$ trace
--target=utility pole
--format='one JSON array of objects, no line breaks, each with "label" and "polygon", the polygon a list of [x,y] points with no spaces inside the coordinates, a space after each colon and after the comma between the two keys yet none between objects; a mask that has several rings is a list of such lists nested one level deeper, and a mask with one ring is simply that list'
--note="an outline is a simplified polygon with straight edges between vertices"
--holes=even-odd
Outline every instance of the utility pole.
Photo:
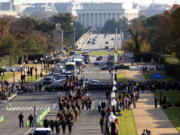
[{"label": "utility pole", "polygon": [[37,126],[37,122],[36,124],[37,121],[36,112],[36,107],[34,105],[34,128],[38,127]]}]

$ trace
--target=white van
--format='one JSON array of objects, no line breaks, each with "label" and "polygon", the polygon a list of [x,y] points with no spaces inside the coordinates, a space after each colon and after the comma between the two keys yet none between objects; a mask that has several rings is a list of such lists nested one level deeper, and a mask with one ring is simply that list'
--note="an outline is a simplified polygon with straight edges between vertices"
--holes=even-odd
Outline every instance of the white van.
[{"label": "white van", "polygon": [[36,128],[33,133],[33,135],[53,135],[53,134],[50,128]]}]

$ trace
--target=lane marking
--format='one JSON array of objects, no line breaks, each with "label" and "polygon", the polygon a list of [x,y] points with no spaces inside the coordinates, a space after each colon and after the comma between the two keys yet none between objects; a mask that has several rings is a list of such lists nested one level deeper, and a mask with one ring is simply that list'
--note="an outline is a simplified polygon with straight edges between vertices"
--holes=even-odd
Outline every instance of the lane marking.
[{"label": "lane marking", "polygon": [[30,128],[29,130],[24,133],[24,135],[28,135],[33,129],[34,128]]}]

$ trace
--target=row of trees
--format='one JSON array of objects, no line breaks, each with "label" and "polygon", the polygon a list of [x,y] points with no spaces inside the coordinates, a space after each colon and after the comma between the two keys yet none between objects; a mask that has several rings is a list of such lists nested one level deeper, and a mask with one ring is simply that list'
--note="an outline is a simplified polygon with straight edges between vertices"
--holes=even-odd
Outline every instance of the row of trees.
[{"label": "row of trees", "polygon": [[62,28],[64,31],[64,46],[67,47],[71,46],[73,42],[74,27],[76,27],[76,37],[76,41],[86,30],[81,25],[77,23],[73,24],[74,20],[74,19],[71,14],[61,14],[54,16],[47,19],[42,19],[40,20],[28,17],[26,18],[12,18],[10,17],[0,18],[0,53],[1,57],[7,55],[14,56],[18,56],[32,54],[45,54],[49,52],[54,51],[54,47],[52,31],[55,29],[55,24],[57,23],[61,23]]},{"label": "row of trees", "polygon": [[124,19],[121,19],[117,21],[115,19],[107,20],[104,26],[101,31],[103,32],[101,33],[113,33],[114,35],[116,28],[118,32],[119,33],[121,29],[121,32],[123,32],[126,39],[127,39],[129,34],[128,30],[129,26],[129,22],[126,18],[122,18]]},{"label": "row of trees", "polygon": [[174,55],[180,59],[180,45],[179,47],[180,41],[180,14],[180,7],[176,6],[174,6],[171,10],[167,11],[162,14],[146,18],[147,17],[141,17],[132,21],[131,27],[129,29],[132,39],[125,42],[123,46],[123,49],[130,52],[143,53],[152,52],[160,54],[169,54]]}]

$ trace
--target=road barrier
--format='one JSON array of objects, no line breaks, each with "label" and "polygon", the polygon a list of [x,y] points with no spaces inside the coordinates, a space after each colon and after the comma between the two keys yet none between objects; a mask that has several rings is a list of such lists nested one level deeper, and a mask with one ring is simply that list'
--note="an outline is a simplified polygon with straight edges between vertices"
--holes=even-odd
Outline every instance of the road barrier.
[{"label": "road barrier", "polygon": [[0,116],[0,123],[4,122],[5,118],[4,120],[4,116]]},{"label": "road barrier", "polygon": [[[48,108],[41,113],[37,118],[36,122],[38,127],[42,127],[43,125],[43,120],[48,114],[51,110],[49,106]],[[26,122],[26,127],[30,127],[30,124],[28,119]]]},{"label": "road barrier", "polygon": [[44,126],[43,125],[43,120],[51,110],[49,106],[45,111],[40,114],[37,119],[37,125],[40,127]]}]

